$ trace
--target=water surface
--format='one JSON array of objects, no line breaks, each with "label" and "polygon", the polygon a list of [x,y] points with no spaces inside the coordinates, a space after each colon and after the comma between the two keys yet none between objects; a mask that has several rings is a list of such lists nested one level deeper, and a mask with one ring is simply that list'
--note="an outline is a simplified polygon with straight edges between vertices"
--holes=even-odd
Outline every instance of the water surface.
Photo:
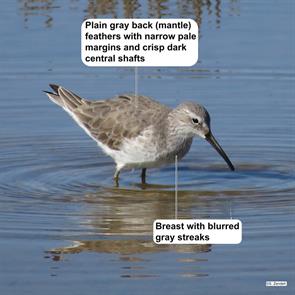
[{"label": "water surface", "polygon": [[[103,1],[23,1],[8,1],[1,9],[0,102],[0,290],[1,294],[224,294],[294,294],[294,194],[295,190],[294,173],[295,152],[294,83],[294,1],[135,1],[125,2]],[[157,246],[152,241],[152,223],[157,218],[174,218],[174,166],[148,170],[148,186],[143,190],[140,185],[139,170],[122,172],[119,189],[113,186],[112,177],[114,165],[62,110],[50,102],[41,91],[48,89],[48,83],[60,84],[88,98],[103,98],[134,91],[134,68],[86,68],[80,60],[80,23],[88,17],[189,17],[198,21],[200,28],[199,62],[192,68],[139,68],[139,92],[153,97],[170,106],[174,106],[187,99],[203,103],[211,113],[214,134],[238,169],[233,173],[207,142],[197,138],[185,159],[179,163],[179,218],[237,218],[243,222],[243,242],[238,245],[223,245]],[[266,280],[288,280],[288,288],[265,288]]]}]

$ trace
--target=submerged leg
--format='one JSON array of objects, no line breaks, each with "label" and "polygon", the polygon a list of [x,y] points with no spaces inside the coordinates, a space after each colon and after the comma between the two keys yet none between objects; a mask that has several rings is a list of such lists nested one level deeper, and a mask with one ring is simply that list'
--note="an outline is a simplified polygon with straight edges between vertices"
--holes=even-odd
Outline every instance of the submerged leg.
[{"label": "submerged leg", "polygon": [[142,170],[141,176],[141,180],[142,184],[146,184],[146,170],[148,169],[144,168]]},{"label": "submerged leg", "polygon": [[114,178],[115,185],[118,187],[119,185],[119,180],[120,170],[118,169],[116,169],[115,173],[113,178]]}]

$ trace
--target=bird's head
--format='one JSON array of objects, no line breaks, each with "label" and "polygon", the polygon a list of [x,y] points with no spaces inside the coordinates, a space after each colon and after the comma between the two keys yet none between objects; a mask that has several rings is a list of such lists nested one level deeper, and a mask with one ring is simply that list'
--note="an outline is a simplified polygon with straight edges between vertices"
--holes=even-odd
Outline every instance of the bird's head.
[{"label": "bird's head", "polygon": [[173,124],[183,136],[188,137],[200,136],[202,138],[206,139],[222,157],[228,165],[231,170],[235,170],[233,165],[222,148],[218,143],[211,131],[210,122],[210,116],[207,110],[202,105],[191,102],[185,102],[176,107],[171,113],[170,120],[171,122],[171,117],[174,122]]}]

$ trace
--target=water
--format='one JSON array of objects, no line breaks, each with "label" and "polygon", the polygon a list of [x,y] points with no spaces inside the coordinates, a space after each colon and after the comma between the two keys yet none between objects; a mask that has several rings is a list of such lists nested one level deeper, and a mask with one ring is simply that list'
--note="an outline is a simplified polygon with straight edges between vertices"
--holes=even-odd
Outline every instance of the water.
[{"label": "water", "polygon": [[[1,101],[0,118],[0,294],[7,294],[238,294],[294,294],[294,191],[294,133],[294,73],[294,1],[149,1],[114,2],[110,1],[23,1],[6,1],[1,10],[0,27],[1,42],[0,69]],[[151,185],[143,191],[140,186],[139,171],[122,172],[120,188],[113,188],[112,178],[114,165],[61,109],[50,102],[40,90],[47,90],[49,82],[60,84],[86,97],[93,98],[111,97],[119,93],[133,92],[135,87],[134,68],[86,68],[80,60],[80,24],[87,17],[192,17],[200,24],[199,62],[192,68],[138,68],[138,93],[151,96],[172,107],[186,99],[198,101],[206,106],[211,114],[213,132],[237,168],[236,172],[229,171],[225,163],[205,141],[197,139],[185,159],[179,163],[178,218],[237,218],[243,222],[243,242],[239,245],[156,246],[151,238],[152,223],[156,218],[174,218],[174,166],[148,170],[148,181]],[[288,288],[265,288],[265,280],[287,280]]]}]

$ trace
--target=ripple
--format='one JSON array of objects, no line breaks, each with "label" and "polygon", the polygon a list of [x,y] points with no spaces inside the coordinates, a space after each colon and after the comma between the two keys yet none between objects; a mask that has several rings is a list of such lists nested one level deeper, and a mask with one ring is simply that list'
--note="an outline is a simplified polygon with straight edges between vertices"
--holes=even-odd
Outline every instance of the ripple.
[{"label": "ripple", "polygon": [[[9,197],[11,201],[21,195],[28,199],[44,197],[57,194],[65,195],[97,190],[101,188],[107,190],[113,187],[112,177],[114,165],[111,159],[102,154],[93,142],[73,137],[62,138],[56,137],[50,138],[46,136],[46,140],[38,138],[19,138],[17,142],[15,138],[3,140],[0,157],[2,171],[1,175],[0,190],[4,196]],[[216,158],[204,150],[202,159],[195,165],[191,159],[197,154],[193,151],[179,166],[179,189],[186,191],[205,192],[213,194],[240,194],[252,192],[261,193],[273,193],[284,189],[294,190],[294,173],[288,162],[277,164],[258,163],[257,158],[255,163],[236,163],[236,172],[228,171],[226,166],[221,162],[216,165]],[[150,183],[144,186],[139,183],[138,170],[134,172],[123,171],[119,189],[131,192],[138,190],[159,191],[174,190],[174,165],[159,169],[148,169],[148,179]]]},{"label": "ripple", "polygon": [[[90,235],[99,235],[105,238],[127,236],[132,237],[130,244],[134,243],[135,236],[151,236],[151,225],[156,218],[174,218],[174,169],[173,165],[159,169],[148,169],[148,184],[143,186],[139,181],[139,171],[123,171],[119,187],[114,187],[112,177],[114,166],[112,160],[104,155],[92,141],[82,136],[70,135],[49,135],[16,138],[10,137],[4,138],[1,144],[0,157],[1,170],[0,189],[1,198],[0,219],[2,225],[1,236],[29,236],[33,237],[48,236],[56,237],[61,235],[69,240],[81,237],[81,242]],[[271,212],[293,208],[289,201],[295,193],[294,174],[289,161],[283,161],[279,164],[271,161],[262,162],[257,158],[247,161],[245,159],[253,157],[253,149],[249,150],[249,155],[244,151],[241,161],[235,161],[236,172],[229,171],[224,163],[210,149],[193,150],[179,165],[179,214],[184,218],[228,217],[230,213],[227,204],[238,202],[245,208],[242,214],[247,216],[249,208],[270,208]]]}]

